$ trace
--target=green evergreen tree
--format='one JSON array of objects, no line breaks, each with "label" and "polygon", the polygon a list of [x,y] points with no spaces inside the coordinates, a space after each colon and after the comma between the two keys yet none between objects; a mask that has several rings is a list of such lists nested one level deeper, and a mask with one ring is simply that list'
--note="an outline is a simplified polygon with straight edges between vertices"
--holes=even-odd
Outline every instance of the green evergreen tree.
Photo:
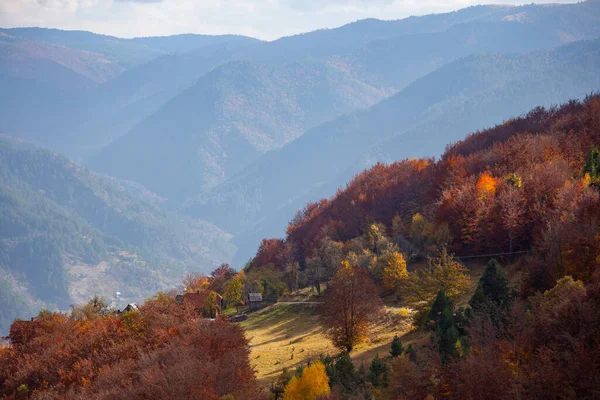
[{"label": "green evergreen tree", "polygon": [[399,337],[398,336],[394,336],[391,346],[390,353],[393,358],[397,357],[401,355],[402,355],[403,351],[404,351],[402,343]]},{"label": "green evergreen tree", "polygon": [[450,358],[458,357],[457,343],[460,338],[459,332],[454,319],[453,312],[453,306],[451,302],[443,309],[435,331],[437,339],[438,349],[442,357],[442,362],[447,363]]},{"label": "green evergreen tree", "polygon": [[416,352],[413,347],[410,343],[405,353],[407,355],[408,355],[410,361],[414,363],[416,362]]},{"label": "green evergreen tree", "polygon": [[459,353],[457,345],[459,343],[464,346],[454,315],[454,305],[451,299],[447,297],[443,289],[441,289],[433,303],[429,315],[430,324],[432,324],[439,351],[442,356],[442,362],[447,363],[450,358],[458,357]]},{"label": "green evergreen tree", "polygon": [[589,151],[584,167],[583,174],[588,173],[592,179],[596,179],[600,177],[600,152],[593,146]]},{"label": "green evergreen tree", "polygon": [[344,351],[337,356],[335,363],[335,368],[337,375],[338,383],[342,385],[347,391],[352,392],[356,391],[357,385],[360,381],[360,378],[350,357],[348,352]]},{"label": "green evergreen tree", "polygon": [[444,289],[440,289],[430,309],[427,319],[429,323],[429,327],[434,330],[438,323],[441,317],[443,311],[450,303],[453,310],[453,304],[451,300],[446,295]]},{"label": "green evergreen tree", "polygon": [[512,303],[512,295],[508,279],[497,260],[491,259],[488,263],[484,272],[479,281],[478,286],[469,303],[472,309],[476,313],[489,313],[494,323],[498,325],[505,319],[506,314],[510,308]]},{"label": "green evergreen tree", "polygon": [[386,363],[377,355],[372,361],[370,366],[368,380],[376,387],[382,386],[386,387],[388,383],[388,367]]},{"label": "green evergreen tree", "polygon": [[363,362],[362,361],[358,371],[358,373],[360,378],[362,382],[366,381],[367,375],[366,367],[365,366]]}]

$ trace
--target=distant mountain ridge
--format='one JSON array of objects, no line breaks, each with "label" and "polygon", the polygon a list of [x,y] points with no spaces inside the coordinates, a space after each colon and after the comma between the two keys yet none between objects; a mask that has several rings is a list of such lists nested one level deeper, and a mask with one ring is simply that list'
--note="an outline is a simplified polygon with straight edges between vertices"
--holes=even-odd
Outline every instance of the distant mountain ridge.
[{"label": "distant mountain ridge", "polygon": [[0,28],[0,32],[20,39],[45,43],[104,55],[126,68],[149,61],[161,55],[176,53],[185,53],[209,46],[232,43],[237,41],[259,43],[260,40],[239,35],[212,35],[186,34],[167,36],[147,37],[127,39],[84,31],[74,31],[32,27],[30,28]]},{"label": "distant mountain ridge", "polygon": [[[477,52],[526,52],[555,46],[573,39],[600,36],[600,7],[583,3],[552,8],[543,6],[499,7],[489,6],[475,7],[451,13],[392,21],[364,20],[335,29],[318,31],[199,57],[195,54],[193,63],[202,68],[222,62],[190,88],[171,100],[91,159],[89,166],[107,173],[138,181],[176,202],[192,194],[194,188],[201,193],[227,179],[268,150],[277,149],[316,125],[302,122],[303,116],[315,111],[323,113],[320,122],[372,105],[447,63]],[[323,90],[324,84],[303,85],[303,76],[282,72],[293,70],[299,62],[310,80],[323,71],[337,70],[335,82],[323,75],[319,77],[333,89]],[[239,92],[213,88],[208,81],[212,76],[228,76],[230,86],[250,93],[240,104]],[[143,66],[146,71],[159,71],[158,61],[177,69],[186,64],[183,57],[166,57]],[[304,96],[318,106],[311,106],[310,102],[289,103],[298,109],[273,108],[273,104],[285,104],[299,90],[313,92]],[[287,94],[286,98],[258,95],[251,92],[263,93],[265,77],[272,89]],[[220,101],[227,101],[228,95],[238,107],[233,114],[218,110]],[[231,76],[232,65],[255,65]],[[266,71],[263,78],[256,78],[257,70]],[[514,20],[515,12],[519,15],[525,22]],[[371,96],[361,103],[354,99]],[[280,120],[276,121],[271,116],[276,114]]]},{"label": "distant mountain ridge", "polygon": [[[31,140],[81,160],[93,146],[104,146],[158,108],[187,85],[220,63],[211,64],[204,70],[196,70],[194,63],[185,67],[188,72],[174,70],[168,65],[161,68],[173,77],[167,85],[156,82],[156,75],[139,74],[141,90],[132,90],[123,74],[138,66],[143,69],[144,65],[158,58],[171,56],[178,60],[180,56],[187,60],[191,57],[178,53],[195,51],[205,58],[226,49],[259,43],[256,39],[231,35],[215,36],[193,35],[132,39],[121,39],[85,32],[53,30],[38,28],[0,29],[0,132]],[[136,101],[140,101],[140,107],[130,110]],[[35,118],[28,117],[35,109]],[[160,100],[151,99],[158,94]]]},{"label": "distant mountain ridge", "polygon": [[[23,92],[42,100],[31,103],[25,98],[0,98],[0,131],[18,137],[23,137],[67,154],[77,160],[82,161],[129,132],[210,71],[230,61],[246,61],[263,65],[288,64],[309,59],[330,60],[351,71],[352,77],[387,93],[393,93],[444,64],[474,52],[489,51],[525,51],[598,36],[600,23],[598,1],[588,1],[578,4],[510,6],[475,6],[449,13],[412,17],[394,21],[362,20],[333,29],[320,30],[267,42],[239,36],[178,35],[167,37],[123,39],[86,32],[36,28],[0,29],[0,34],[23,41],[35,42],[38,46],[59,46],[77,54],[92,54],[98,60],[89,68],[82,68],[72,61],[84,56],[67,57],[67,69],[60,65],[51,65],[59,69],[53,74],[46,74],[45,79],[23,80],[23,76],[9,78],[0,76],[0,93]],[[512,22],[511,30],[486,34],[485,24]],[[104,76],[94,82],[79,74],[74,75],[68,71],[89,71]],[[38,60],[32,60],[30,64],[19,64],[22,70],[30,69]],[[37,118],[27,118],[35,104]],[[498,33],[510,38],[504,46]],[[116,70],[102,72],[106,65],[113,65]],[[482,27],[478,33],[475,27],[478,23]],[[127,70],[115,75],[118,68]],[[53,71],[48,65],[42,70]],[[0,73],[4,67],[0,58]]]}]

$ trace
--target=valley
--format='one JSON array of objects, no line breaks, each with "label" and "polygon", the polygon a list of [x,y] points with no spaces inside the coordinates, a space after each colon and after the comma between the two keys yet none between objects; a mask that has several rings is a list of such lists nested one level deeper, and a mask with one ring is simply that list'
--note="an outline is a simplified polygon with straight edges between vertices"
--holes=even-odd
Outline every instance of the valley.
[{"label": "valley", "polygon": [[[217,400],[538,399],[595,399],[600,381],[600,263],[600,0],[564,4],[486,5],[387,20],[371,18],[269,40],[253,38],[254,27],[216,34],[180,33],[184,23],[169,36],[122,37],[86,31],[18,26],[0,29],[0,397],[10,399],[196,399]],[[132,32],[173,7],[194,7],[186,3],[120,1],[103,4],[30,3],[82,21],[101,10],[137,11]],[[319,14],[316,3],[302,6],[295,2],[276,7],[291,7],[299,18],[314,12],[321,17],[334,9],[350,14],[365,5],[332,3]],[[392,2],[371,5],[369,10],[402,7]],[[23,9],[18,0],[0,13]],[[206,32],[221,32],[224,25],[214,24]],[[91,27],[103,24],[99,13]]]}]

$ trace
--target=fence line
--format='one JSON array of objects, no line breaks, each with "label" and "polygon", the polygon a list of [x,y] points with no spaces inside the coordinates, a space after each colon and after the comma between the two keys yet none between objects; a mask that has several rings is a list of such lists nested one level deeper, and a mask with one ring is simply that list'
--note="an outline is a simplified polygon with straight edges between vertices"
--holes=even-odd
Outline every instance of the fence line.
[{"label": "fence line", "polygon": [[519,254],[528,253],[529,251],[530,250],[525,250],[523,251],[510,252],[502,253],[489,254],[477,255],[455,256],[455,258],[459,259],[472,258],[477,258],[490,257],[506,255]]}]

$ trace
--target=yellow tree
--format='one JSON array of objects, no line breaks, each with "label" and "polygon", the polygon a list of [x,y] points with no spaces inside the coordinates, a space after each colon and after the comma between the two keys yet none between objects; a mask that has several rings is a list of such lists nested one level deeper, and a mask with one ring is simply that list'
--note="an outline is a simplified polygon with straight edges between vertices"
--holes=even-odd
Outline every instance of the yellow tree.
[{"label": "yellow tree", "polygon": [[242,292],[243,286],[244,272],[242,271],[236,275],[226,284],[225,292],[223,297],[226,302],[228,306],[231,305],[236,306],[236,310],[242,302]]},{"label": "yellow tree", "polygon": [[187,273],[182,283],[184,287],[186,292],[193,293],[207,289],[210,283],[208,278],[204,274]]},{"label": "yellow tree", "polygon": [[203,314],[207,317],[215,317],[215,315],[218,310],[217,302],[218,296],[218,294],[214,291],[210,291],[206,297],[204,301]]},{"label": "yellow tree", "polygon": [[470,289],[472,284],[469,276],[469,272],[459,261],[455,260],[452,254],[448,254],[445,248],[437,255],[439,256],[429,259],[429,268],[409,274],[409,278],[404,286],[404,294],[413,307],[417,309],[422,309],[428,307],[441,289],[443,289],[446,295],[454,301],[463,294],[467,293]]},{"label": "yellow tree", "polygon": [[383,264],[383,283],[387,289],[394,289],[398,290],[403,282],[408,279],[408,275],[406,263],[402,253],[394,252],[393,253],[389,253],[381,257]]},{"label": "yellow tree", "polygon": [[294,376],[290,381],[286,387],[283,397],[284,400],[314,400],[321,396],[326,396],[330,394],[330,388],[324,364],[320,361],[318,361],[305,368],[301,377]]}]

